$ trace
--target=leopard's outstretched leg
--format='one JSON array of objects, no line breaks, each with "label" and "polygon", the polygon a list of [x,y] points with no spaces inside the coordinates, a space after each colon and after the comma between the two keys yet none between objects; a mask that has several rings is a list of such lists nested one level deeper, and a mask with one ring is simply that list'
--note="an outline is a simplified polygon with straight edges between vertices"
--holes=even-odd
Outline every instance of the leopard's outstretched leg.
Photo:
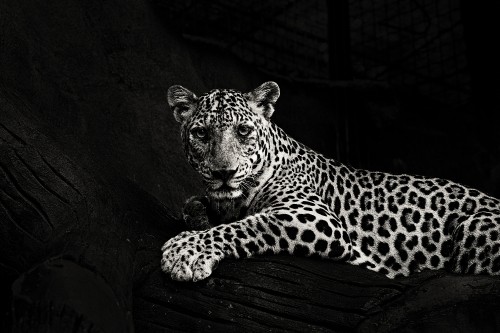
[{"label": "leopard's outstretched leg", "polygon": [[500,275],[500,210],[495,211],[486,211],[478,212],[459,224],[452,233],[453,247],[448,267],[451,272],[459,273]]},{"label": "leopard's outstretched leg", "polygon": [[[220,260],[227,258],[241,258],[248,257],[258,254],[270,254],[284,252],[296,255],[316,255],[337,260],[348,260],[351,256],[352,247],[347,231],[339,220],[317,196],[309,194],[307,205],[303,205],[298,200],[292,209],[272,207],[257,214],[248,216],[238,221],[232,223],[219,225],[208,230],[200,231],[184,232],[166,242],[162,249],[163,255],[161,264],[162,270],[171,275],[174,280],[185,281],[199,281],[209,276]],[[317,202],[311,202],[312,197],[316,197]]]}]

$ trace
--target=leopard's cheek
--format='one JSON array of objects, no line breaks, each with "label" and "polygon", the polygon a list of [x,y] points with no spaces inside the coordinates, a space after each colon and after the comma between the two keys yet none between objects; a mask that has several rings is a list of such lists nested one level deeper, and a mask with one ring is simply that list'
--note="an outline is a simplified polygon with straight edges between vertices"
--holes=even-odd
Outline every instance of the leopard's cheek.
[{"label": "leopard's cheek", "polygon": [[196,171],[201,172],[207,167],[203,164],[206,164],[206,157],[208,149],[207,144],[202,144],[198,142],[190,142],[188,146],[187,153],[187,157],[190,164]]},{"label": "leopard's cheek", "polygon": [[257,139],[254,137],[251,138],[250,137],[246,143],[245,141],[245,143],[241,150],[241,155],[246,158],[248,158],[257,153]]},{"label": "leopard's cheek", "polygon": [[242,172],[247,175],[251,174],[253,169],[257,168],[258,165],[261,158],[258,150],[257,141],[254,137],[241,149],[240,160],[240,168]]}]

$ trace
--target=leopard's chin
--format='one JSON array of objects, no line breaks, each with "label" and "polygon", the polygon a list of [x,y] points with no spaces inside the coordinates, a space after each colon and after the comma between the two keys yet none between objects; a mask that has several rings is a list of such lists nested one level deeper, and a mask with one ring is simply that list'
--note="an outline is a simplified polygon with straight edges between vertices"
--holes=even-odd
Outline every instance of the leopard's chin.
[{"label": "leopard's chin", "polygon": [[208,190],[208,195],[214,199],[219,200],[233,200],[238,198],[242,196],[243,192],[239,189],[225,187],[215,190]]}]

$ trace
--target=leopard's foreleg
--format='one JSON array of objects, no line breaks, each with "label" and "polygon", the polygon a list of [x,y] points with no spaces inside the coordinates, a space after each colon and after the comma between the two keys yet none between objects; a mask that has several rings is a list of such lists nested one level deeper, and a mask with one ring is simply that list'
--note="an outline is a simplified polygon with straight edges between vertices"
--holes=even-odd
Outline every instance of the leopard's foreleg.
[{"label": "leopard's foreleg", "polygon": [[162,248],[163,256],[161,263],[162,270],[171,275],[174,280],[185,281],[199,281],[209,276],[215,268],[219,261],[225,258],[242,258],[262,254],[290,253],[296,255],[316,255],[337,260],[346,260],[350,258],[352,247],[348,234],[340,221],[329,209],[325,204],[320,201],[314,202],[308,199],[307,204],[298,202],[290,207],[271,206],[259,213],[245,217],[241,220],[228,224],[223,224],[204,231],[198,231],[184,232],[166,242]]}]

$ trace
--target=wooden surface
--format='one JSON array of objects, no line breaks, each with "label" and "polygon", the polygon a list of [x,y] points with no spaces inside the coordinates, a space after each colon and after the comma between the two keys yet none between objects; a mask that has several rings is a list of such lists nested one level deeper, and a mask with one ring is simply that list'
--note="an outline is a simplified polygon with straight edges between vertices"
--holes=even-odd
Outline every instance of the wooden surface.
[{"label": "wooden surface", "polygon": [[450,331],[467,332],[481,330],[494,332],[500,328],[500,321],[494,313],[499,310],[500,283],[496,278],[471,276],[466,277],[450,276],[443,272],[425,272],[408,279],[390,280],[378,274],[356,267],[315,259],[278,256],[249,259],[239,262],[230,260],[222,262],[212,278],[207,281],[195,284],[177,283],[167,280],[159,274],[152,274],[148,283],[136,291],[134,302],[134,312],[137,331],[160,332],[167,330],[241,332],[275,331],[292,332],[389,332],[393,331],[420,332]]}]

